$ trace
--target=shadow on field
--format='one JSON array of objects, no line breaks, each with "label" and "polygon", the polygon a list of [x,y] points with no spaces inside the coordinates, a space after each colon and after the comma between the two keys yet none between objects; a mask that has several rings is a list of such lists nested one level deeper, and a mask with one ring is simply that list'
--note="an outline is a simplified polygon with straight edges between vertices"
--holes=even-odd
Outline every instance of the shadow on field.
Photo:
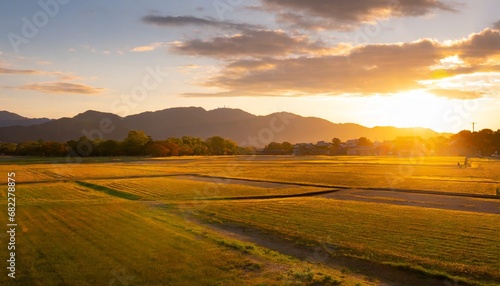
[{"label": "shadow on field", "polygon": [[142,197],[140,197],[136,195],[125,192],[120,191],[103,186],[81,181],[75,181],[77,184],[87,188],[94,189],[92,190],[103,192],[109,195],[129,200],[138,200]]},{"label": "shadow on field", "polygon": [[290,198],[303,197],[318,196],[323,195],[327,195],[338,191],[340,190],[326,190],[322,191],[310,192],[294,194],[272,195],[250,196],[242,196],[224,197],[204,198],[199,200],[250,200],[271,199]]},{"label": "shadow on field", "polygon": [[359,257],[340,247],[326,243],[310,242],[298,242],[291,239],[250,227],[233,224],[229,222],[211,222],[197,218],[189,217],[191,221],[209,228],[223,235],[245,242],[254,243],[260,246],[312,263],[318,263],[339,269],[344,273],[357,276],[371,282],[378,281],[380,285],[403,286],[444,286],[451,285],[455,286],[464,285],[475,285],[463,281],[457,282],[462,279],[450,279],[447,274],[438,272],[430,273],[423,269],[416,269],[409,266],[375,262],[367,257]]}]

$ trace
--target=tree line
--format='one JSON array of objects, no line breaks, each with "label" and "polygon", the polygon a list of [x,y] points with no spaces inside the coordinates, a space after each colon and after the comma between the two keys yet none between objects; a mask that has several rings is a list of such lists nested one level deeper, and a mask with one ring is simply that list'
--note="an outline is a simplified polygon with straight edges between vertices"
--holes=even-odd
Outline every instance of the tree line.
[{"label": "tree line", "polygon": [[233,141],[217,136],[211,137],[204,140],[200,138],[185,136],[181,138],[169,138],[165,140],[154,140],[143,131],[131,130],[123,141],[109,140],[89,140],[86,136],[81,137],[77,140],[73,140],[63,143],[43,140],[23,142],[18,144],[12,143],[4,143],[0,142],[0,154],[8,155],[27,156],[47,156],[51,157],[70,156],[79,156],[83,157],[96,156],[148,156],[157,157],[180,156],[209,155],[226,155],[249,154],[254,153],[256,149],[249,147],[240,147]]},{"label": "tree line", "polygon": [[496,131],[489,129],[484,129],[477,132],[473,132],[466,130],[461,131],[448,137],[442,136],[438,136],[426,139],[416,136],[399,137],[394,140],[381,142],[373,142],[364,136],[354,140],[356,145],[347,144],[338,138],[333,138],[328,147],[311,144],[298,146],[296,149],[288,142],[271,142],[264,148],[262,154],[293,154],[293,153],[305,155],[344,155],[348,154],[349,149],[363,147],[370,148],[370,154],[375,155],[400,155],[404,156],[425,155],[441,155],[446,156],[450,155],[459,156],[500,156],[500,129]]},{"label": "tree line", "polygon": [[[123,141],[109,140],[90,140],[85,136],[64,143],[40,140],[17,143],[10,143],[0,142],[0,155],[33,156],[47,156],[51,157],[72,156],[86,157],[91,156],[150,156],[154,157],[212,155],[239,155],[256,154],[258,150],[254,147],[241,147],[231,140],[216,136],[205,139],[188,136],[177,138],[169,138],[165,140],[154,140],[143,131],[131,130]],[[483,129],[477,132],[465,130],[448,137],[441,136],[425,139],[418,137],[400,137],[391,141],[387,141],[376,144],[365,137],[357,138],[357,146],[369,147],[373,150],[372,155],[413,155],[417,153],[424,155],[490,156],[500,156],[500,130]],[[316,150],[306,150],[305,154],[316,154],[315,151],[321,151],[317,154],[342,155],[346,154],[347,146],[338,138],[333,138],[327,151],[323,145]],[[268,151],[260,154],[294,154],[294,145],[288,142],[271,142],[263,150]],[[306,148],[300,145],[299,148]]]}]

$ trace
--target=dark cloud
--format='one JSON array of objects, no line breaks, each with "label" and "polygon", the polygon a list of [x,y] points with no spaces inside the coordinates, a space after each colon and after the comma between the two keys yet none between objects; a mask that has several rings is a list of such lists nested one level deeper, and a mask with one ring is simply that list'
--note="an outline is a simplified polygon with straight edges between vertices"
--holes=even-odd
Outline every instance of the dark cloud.
[{"label": "dark cloud", "polygon": [[468,39],[460,41],[454,45],[453,44],[453,49],[455,49],[459,52],[462,57],[480,58],[484,58],[496,55],[500,55],[500,30],[485,29],[481,32],[476,34],[471,35]]},{"label": "dark cloud", "polygon": [[48,82],[46,83],[37,83],[29,84],[19,87],[19,89],[36,91],[44,93],[55,94],[84,94],[88,95],[101,93],[105,89],[90,86],[82,84],[61,82]]},{"label": "dark cloud", "polygon": [[300,0],[263,0],[264,8],[271,12],[277,11],[279,21],[285,22],[307,29],[324,29],[345,30],[352,29],[363,23],[372,23],[377,20],[393,17],[416,16],[421,16],[431,14],[434,10],[456,11],[454,7],[437,0],[358,0],[354,1],[336,0],[310,0],[306,1]]},{"label": "dark cloud", "polygon": [[250,30],[228,37],[217,37],[207,41],[196,39],[174,44],[171,49],[172,51],[185,54],[206,56],[222,58],[248,56],[254,57],[271,56],[279,56],[294,53],[298,53],[317,52],[325,48],[319,43],[310,41],[306,36],[297,36],[293,37],[282,31],[258,30]]},{"label": "dark cloud", "polygon": [[197,26],[214,27],[219,28],[237,30],[243,30],[259,28],[257,25],[245,24],[231,22],[225,21],[218,21],[214,19],[210,18],[200,18],[192,16],[169,16],[147,15],[142,18],[142,21],[145,23],[163,27]]}]

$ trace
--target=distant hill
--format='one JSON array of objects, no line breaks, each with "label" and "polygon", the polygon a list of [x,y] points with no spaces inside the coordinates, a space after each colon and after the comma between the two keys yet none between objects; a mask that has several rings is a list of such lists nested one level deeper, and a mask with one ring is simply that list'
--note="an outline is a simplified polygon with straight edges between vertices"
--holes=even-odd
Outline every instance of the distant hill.
[{"label": "distant hill", "polygon": [[336,124],[321,118],[311,117],[304,117],[290,113],[276,113],[264,116],[257,116],[239,109],[222,108],[208,111],[199,107],[188,107],[184,108],[173,108],[152,112],[146,112],[129,116],[123,118],[114,114],[95,111],[87,111],[72,118],[63,118],[29,126],[12,126],[0,128],[0,141],[9,142],[18,142],[42,139],[48,141],[55,141],[64,142],[86,136],[94,139],[101,136],[105,139],[124,140],[129,130],[143,130],[154,139],[159,140],[174,137],[191,136],[205,138],[213,136],[219,136],[231,139],[241,145],[252,145],[261,147],[271,141],[297,143],[304,142],[329,141],[334,137],[339,137],[342,141],[365,136],[372,140],[391,140],[399,136],[419,136],[426,138],[439,134],[430,129],[417,128],[376,127],[370,128],[352,123]]},{"label": "distant hill", "polygon": [[17,114],[6,111],[0,111],[0,127],[17,126],[28,126],[40,124],[50,121],[50,119],[46,118],[28,118],[21,116]]}]

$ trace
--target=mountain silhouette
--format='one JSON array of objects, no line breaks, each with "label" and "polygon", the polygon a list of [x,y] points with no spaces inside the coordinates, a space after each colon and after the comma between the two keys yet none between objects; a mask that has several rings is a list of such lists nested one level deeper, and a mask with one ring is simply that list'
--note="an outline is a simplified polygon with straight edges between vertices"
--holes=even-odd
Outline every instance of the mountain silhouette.
[{"label": "mountain silhouette", "polygon": [[39,124],[44,123],[50,121],[50,119],[46,118],[28,118],[21,116],[17,114],[6,111],[0,111],[0,127],[15,126],[27,126]]},{"label": "mountain silhouette", "polygon": [[[198,107],[183,107],[143,113],[122,117],[114,114],[90,110],[70,118],[63,118],[29,126],[9,126],[0,128],[0,142],[17,142],[42,140],[64,142],[86,136],[91,139],[105,139],[122,140],[126,137],[129,130],[143,130],[155,140],[161,140],[171,137],[190,136],[204,138],[219,136],[230,139],[241,145],[250,145],[262,147],[272,141],[280,142],[287,141],[293,143],[325,141],[330,141],[333,137],[337,137],[344,141],[352,138],[366,137],[372,140],[392,140],[399,136],[420,136],[424,138],[428,138],[439,134],[432,130],[424,128],[368,127],[352,123],[337,124],[317,117],[305,117],[285,112],[275,113],[263,116],[254,115],[239,109],[221,108],[212,110],[208,110]],[[0,113],[4,117],[10,116],[16,120],[15,114]]]}]

